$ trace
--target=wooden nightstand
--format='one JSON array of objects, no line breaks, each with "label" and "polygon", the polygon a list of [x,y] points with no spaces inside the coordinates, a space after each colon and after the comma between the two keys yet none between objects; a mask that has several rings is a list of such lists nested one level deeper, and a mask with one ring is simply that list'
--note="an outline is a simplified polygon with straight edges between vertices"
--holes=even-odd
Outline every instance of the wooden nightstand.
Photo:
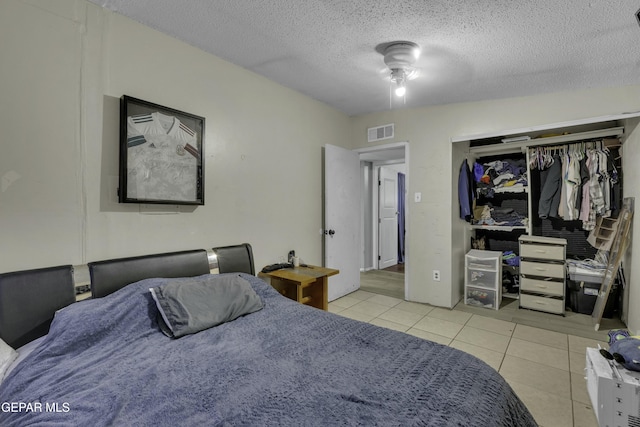
[{"label": "wooden nightstand", "polygon": [[259,272],[257,276],[267,280],[277,290],[283,295],[295,301],[327,311],[328,309],[328,277],[338,274],[339,270],[329,268],[314,266],[301,267],[287,268],[266,273]]}]

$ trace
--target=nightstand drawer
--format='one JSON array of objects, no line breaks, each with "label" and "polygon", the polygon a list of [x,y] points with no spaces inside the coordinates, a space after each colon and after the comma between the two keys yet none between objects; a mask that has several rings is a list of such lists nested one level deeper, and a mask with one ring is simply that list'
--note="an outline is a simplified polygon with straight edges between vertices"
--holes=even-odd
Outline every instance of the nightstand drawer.
[{"label": "nightstand drawer", "polygon": [[530,244],[526,244],[522,243],[520,250],[520,254],[521,258],[531,258],[547,260],[564,260],[565,256],[565,250],[564,246],[542,245]]},{"label": "nightstand drawer", "polygon": [[548,298],[544,297],[525,294],[520,294],[520,307],[538,310],[553,313],[560,314],[564,313],[564,299],[558,299]]},{"label": "nightstand drawer", "polygon": [[565,267],[564,263],[560,264],[546,263],[533,262],[527,261],[521,261],[520,270],[521,274],[534,276],[547,277],[560,278],[564,279],[566,274],[565,271]]},{"label": "nightstand drawer", "polygon": [[527,278],[521,278],[520,286],[522,291],[541,293],[562,297],[564,294],[564,289],[565,285],[564,281],[560,282],[554,281],[539,280]]}]

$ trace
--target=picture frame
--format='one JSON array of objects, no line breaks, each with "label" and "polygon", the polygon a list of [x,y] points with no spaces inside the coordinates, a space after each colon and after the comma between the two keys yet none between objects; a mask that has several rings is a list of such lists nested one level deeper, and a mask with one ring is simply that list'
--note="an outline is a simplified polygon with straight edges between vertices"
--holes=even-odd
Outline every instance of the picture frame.
[{"label": "picture frame", "polygon": [[204,205],[204,144],[205,118],[195,115],[129,96],[122,95],[120,105],[119,188],[118,195],[120,203],[188,205]]}]

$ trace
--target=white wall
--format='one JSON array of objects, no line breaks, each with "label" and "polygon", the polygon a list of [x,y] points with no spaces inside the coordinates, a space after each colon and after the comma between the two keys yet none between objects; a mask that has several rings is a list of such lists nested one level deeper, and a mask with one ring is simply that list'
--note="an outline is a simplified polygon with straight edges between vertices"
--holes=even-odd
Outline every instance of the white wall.
[{"label": "white wall", "polygon": [[[456,136],[473,135],[619,113],[640,110],[640,86],[587,90],[568,93],[561,93],[405,110],[396,110],[362,116],[354,119],[352,140],[357,148],[371,147],[366,140],[367,128],[395,122],[395,141],[408,141],[411,150],[409,187],[407,251],[409,280],[409,299],[451,308],[460,298],[460,289],[463,279],[463,248],[468,235],[465,231],[465,222],[458,219],[457,184],[458,170],[464,150],[449,141]],[[637,313],[630,313],[628,326],[634,330],[640,330],[640,320]],[[640,307],[640,297],[631,293],[629,307]],[[434,282],[431,275],[434,269],[441,270],[441,282]],[[422,202],[414,204],[412,194],[422,192]],[[625,188],[633,187],[634,181],[625,176]],[[630,155],[631,162],[640,160],[639,153]]]},{"label": "white wall", "polygon": [[[0,272],[68,263],[81,264],[99,259],[248,242],[252,243],[257,267],[276,261],[294,248],[306,263],[322,263],[322,240],[318,230],[322,227],[322,148],[326,143],[349,146],[350,118],[336,110],[123,17],[81,0],[59,0],[53,3],[36,0],[3,0],[0,4],[0,80],[2,147],[0,158],[0,227],[2,231]],[[122,204],[117,203],[119,98],[124,94],[205,117],[205,206],[187,207]]]},{"label": "white wall", "polygon": [[0,6],[0,128],[0,246],[1,250],[0,271],[32,266],[42,266],[80,261],[82,256],[84,219],[82,188],[82,152],[79,136],[81,113],[79,102],[81,58],[78,54],[81,46],[81,36],[78,23],[74,22],[69,5],[42,3],[49,11],[18,1],[1,1]]}]

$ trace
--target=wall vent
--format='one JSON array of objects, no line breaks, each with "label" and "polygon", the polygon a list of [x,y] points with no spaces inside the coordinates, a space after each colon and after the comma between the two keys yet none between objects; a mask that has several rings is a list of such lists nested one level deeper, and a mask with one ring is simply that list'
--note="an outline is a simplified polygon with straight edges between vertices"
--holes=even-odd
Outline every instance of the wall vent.
[{"label": "wall vent", "polygon": [[387,139],[394,138],[394,123],[376,127],[368,128],[368,142],[372,142]]}]

